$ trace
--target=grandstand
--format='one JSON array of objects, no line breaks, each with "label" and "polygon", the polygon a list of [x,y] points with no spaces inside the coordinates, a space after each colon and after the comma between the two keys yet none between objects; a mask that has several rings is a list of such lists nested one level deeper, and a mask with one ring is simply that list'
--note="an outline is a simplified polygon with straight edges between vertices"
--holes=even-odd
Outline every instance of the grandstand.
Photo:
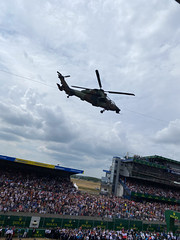
[{"label": "grandstand", "polygon": [[109,171],[105,171],[107,176],[102,178],[101,192],[105,194],[112,194],[116,196],[122,196],[130,198],[135,197],[146,198],[158,200],[163,201],[167,201],[173,203],[180,203],[180,162],[169,159],[159,156],[153,156],[141,157],[136,155],[131,158],[127,158],[113,157],[111,166]]},{"label": "grandstand", "polygon": [[[113,157],[111,166],[109,170],[103,170],[105,173],[105,177],[102,177],[101,182],[101,194],[108,196],[112,195],[118,197],[122,197],[131,201],[134,201],[139,204],[144,203],[154,206],[156,206],[157,209],[164,208],[164,212],[160,212],[164,215],[166,210],[170,211],[174,205],[174,210],[180,211],[180,162],[160,156],[151,156],[141,157],[136,155],[133,157],[126,157],[122,158],[118,157]],[[161,221],[164,221],[163,218],[157,218]],[[144,206],[146,210],[148,209]],[[170,216],[173,217],[173,214]]]},{"label": "grandstand", "polygon": [[[165,210],[167,209],[173,213],[168,216],[177,216],[173,214],[179,211],[179,202],[172,202],[161,201],[148,203],[146,196],[142,202],[142,197],[135,196],[137,201],[134,201],[134,196],[130,195],[133,191],[130,190],[131,185],[130,180],[135,178],[121,174],[117,175],[121,170],[115,164],[119,164],[120,168],[126,162],[130,161],[132,166],[132,160],[123,160],[123,162],[113,159],[113,166],[110,171],[106,171],[106,185],[108,185],[110,179],[115,184],[118,178],[118,186],[111,184],[111,190],[117,189],[117,193],[121,193],[122,188],[124,193],[120,197],[114,196],[94,195],[79,192],[73,185],[69,177],[73,174],[83,173],[83,170],[68,168],[10,157],[6,156],[0,156],[0,225],[6,227],[7,225],[19,227],[28,227],[32,230],[33,227],[40,228],[43,234],[45,229],[50,227],[75,228],[82,228],[87,229],[96,227],[103,229],[105,228],[118,230],[131,228],[141,230],[155,231],[159,230],[164,231],[166,227],[165,220]],[[127,169],[133,170],[134,167],[125,168],[125,173],[128,173]],[[178,189],[175,183],[174,188]],[[137,181],[141,179],[136,177]]]}]

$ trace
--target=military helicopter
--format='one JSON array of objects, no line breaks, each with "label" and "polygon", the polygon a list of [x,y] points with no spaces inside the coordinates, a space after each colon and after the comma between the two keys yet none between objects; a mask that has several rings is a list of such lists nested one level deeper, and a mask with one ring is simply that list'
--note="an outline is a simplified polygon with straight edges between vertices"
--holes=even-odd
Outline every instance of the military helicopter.
[{"label": "military helicopter", "polygon": [[106,110],[114,111],[119,114],[120,110],[112,100],[107,96],[106,92],[108,93],[115,94],[120,94],[136,96],[132,93],[120,92],[112,91],[103,91],[99,73],[99,71],[97,70],[95,70],[99,86],[99,89],[92,89],[83,87],[75,86],[71,86],[74,88],[84,89],[80,91],[70,88],[64,79],[70,77],[70,75],[64,76],[60,73],[57,70],[58,76],[59,80],[60,78],[61,86],[58,82],[57,85],[59,90],[62,91],[64,90],[67,95],[68,99],[69,97],[70,96],[75,96],[79,98],[83,101],[86,101],[90,103],[94,106],[104,108],[99,112],[103,113]]}]

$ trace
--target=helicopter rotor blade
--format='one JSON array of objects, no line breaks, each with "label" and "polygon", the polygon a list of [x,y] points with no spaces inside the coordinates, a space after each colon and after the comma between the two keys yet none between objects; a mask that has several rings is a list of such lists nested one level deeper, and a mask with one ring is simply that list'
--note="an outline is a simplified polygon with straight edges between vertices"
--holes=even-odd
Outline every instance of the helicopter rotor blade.
[{"label": "helicopter rotor blade", "polygon": [[91,89],[83,87],[75,86],[70,86],[72,87],[82,89],[86,90],[90,90]]},{"label": "helicopter rotor blade", "polygon": [[135,96],[135,94],[131,93],[122,92],[110,91],[104,91],[112,94],[117,94],[128,95]]},{"label": "helicopter rotor blade", "polygon": [[99,84],[100,90],[102,87],[102,86],[100,78],[99,71],[97,70],[95,70],[97,78]]}]

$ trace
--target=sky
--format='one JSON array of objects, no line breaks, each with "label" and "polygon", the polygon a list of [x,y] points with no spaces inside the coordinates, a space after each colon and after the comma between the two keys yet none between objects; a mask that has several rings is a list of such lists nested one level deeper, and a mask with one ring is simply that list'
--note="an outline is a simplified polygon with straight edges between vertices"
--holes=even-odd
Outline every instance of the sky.
[{"label": "sky", "polygon": [[[33,0],[29,1],[17,0],[1,0],[0,5],[0,78],[0,154],[18,158],[84,170],[84,175],[101,178],[104,174],[103,169],[109,170],[114,155],[120,157],[138,155],[143,156],[158,155],[175,160],[180,160],[180,53],[180,5],[174,0],[153,1],[135,0],[92,0],[88,1],[78,0]],[[120,115],[110,111],[100,112],[101,108],[94,107],[74,96],[67,98],[65,92],[60,92],[55,84],[59,81],[57,77],[57,70],[64,75],[72,75],[67,80],[68,86],[75,85],[91,88],[99,88],[95,73],[95,69],[99,69],[102,85],[104,90],[128,92],[134,93],[136,97],[132,96],[109,94],[109,96],[121,110]]]}]

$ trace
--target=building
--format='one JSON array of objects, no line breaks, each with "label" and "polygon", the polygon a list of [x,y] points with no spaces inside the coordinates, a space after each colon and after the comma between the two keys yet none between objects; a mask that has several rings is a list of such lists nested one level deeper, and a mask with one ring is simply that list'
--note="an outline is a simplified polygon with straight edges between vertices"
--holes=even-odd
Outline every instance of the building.
[{"label": "building", "polygon": [[[134,186],[138,186],[142,185],[147,187],[149,186],[155,188],[160,188],[165,190],[180,193],[180,162],[159,156],[155,155],[156,156],[150,156],[142,157],[138,156],[121,158],[119,157],[113,157],[112,161],[112,165],[110,167],[109,171],[105,171],[106,175],[102,180],[101,187],[101,191],[103,195],[105,193],[110,195],[121,196],[129,198],[138,197],[156,198],[156,200],[163,200],[159,197],[149,194],[145,194],[147,195],[141,194],[135,189],[130,188],[130,183],[134,183]],[[165,196],[163,199],[171,202],[176,201],[174,202],[180,201],[176,199],[165,199]]]}]

